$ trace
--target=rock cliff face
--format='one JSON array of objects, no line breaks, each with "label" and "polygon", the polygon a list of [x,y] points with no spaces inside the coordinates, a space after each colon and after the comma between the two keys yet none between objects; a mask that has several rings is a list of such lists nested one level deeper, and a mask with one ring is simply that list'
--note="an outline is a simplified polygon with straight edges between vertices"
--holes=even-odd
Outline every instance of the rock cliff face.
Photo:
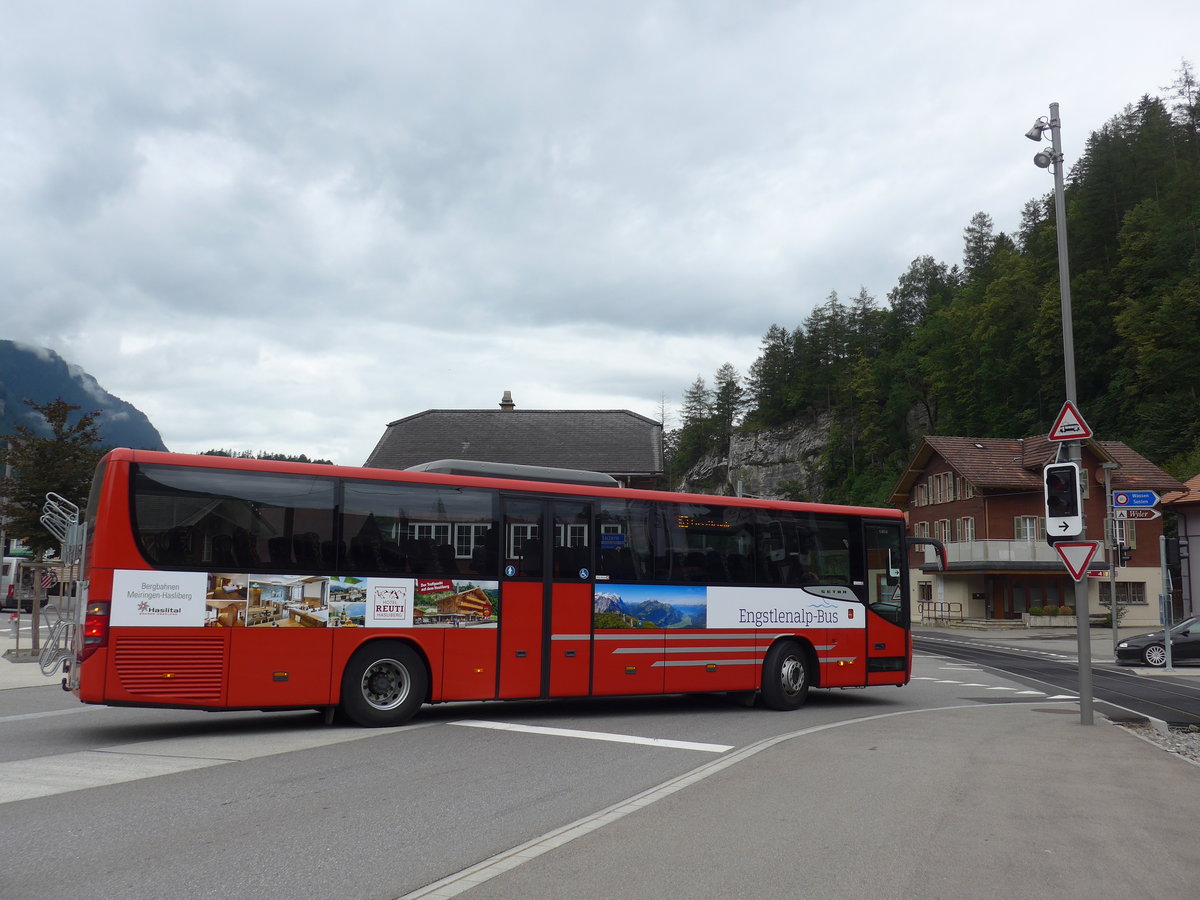
[{"label": "rock cliff face", "polygon": [[679,490],[736,494],[739,480],[742,495],[772,498],[780,498],[787,492],[797,498],[820,502],[820,458],[827,445],[830,425],[829,419],[823,418],[785,430],[749,432],[735,435],[731,442],[728,455],[713,454],[702,458],[684,477]]}]

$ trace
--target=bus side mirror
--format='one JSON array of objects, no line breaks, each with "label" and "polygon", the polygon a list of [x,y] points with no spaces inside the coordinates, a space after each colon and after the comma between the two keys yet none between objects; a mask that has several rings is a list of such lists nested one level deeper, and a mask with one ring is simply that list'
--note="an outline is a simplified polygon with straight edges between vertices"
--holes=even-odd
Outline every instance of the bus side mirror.
[{"label": "bus side mirror", "polygon": [[930,537],[906,537],[905,542],[907,547],[912,548],[928,545],[935,547],[935,558],[937,566],[937,571],[942,572],[947,571],[947,561],[946,552],[944,544],[941,540]]}]

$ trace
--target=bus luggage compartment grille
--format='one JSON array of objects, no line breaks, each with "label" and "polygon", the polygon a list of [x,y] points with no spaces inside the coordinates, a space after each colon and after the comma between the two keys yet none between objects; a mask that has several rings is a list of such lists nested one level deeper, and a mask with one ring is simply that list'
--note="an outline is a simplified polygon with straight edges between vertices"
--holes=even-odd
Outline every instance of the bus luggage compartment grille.
[{"label": "bus luggage compartment grille", "polygon": [[166,702],[198,703],[207,702],[216,703],[221,702],[225,668],[225,642],[221,634],[203,637],[121,636],[115,641],[114,654],[115,669],[122,688],[132,696]]}]

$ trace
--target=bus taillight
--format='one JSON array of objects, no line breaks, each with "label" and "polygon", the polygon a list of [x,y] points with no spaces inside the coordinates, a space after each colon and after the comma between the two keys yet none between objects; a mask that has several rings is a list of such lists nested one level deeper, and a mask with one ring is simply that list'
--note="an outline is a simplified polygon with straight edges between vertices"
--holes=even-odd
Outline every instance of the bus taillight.
[{"label": "bus taillight", "polygon": [[86,660],[97,649],[107,643],[110,604],[105,601],[94,601],[87,604],[82,633],[82,643],[80,655],[80,661]]}]

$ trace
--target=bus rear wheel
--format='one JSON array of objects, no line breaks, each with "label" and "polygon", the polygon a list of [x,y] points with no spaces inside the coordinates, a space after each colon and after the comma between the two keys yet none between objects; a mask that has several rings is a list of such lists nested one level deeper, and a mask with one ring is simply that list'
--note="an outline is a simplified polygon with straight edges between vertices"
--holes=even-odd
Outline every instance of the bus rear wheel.
[{"label": "bus rear wheel", "polygon": [[792,641],[780,641],[770,648],[764,661],[761,695],[764,705],[774,710],[794,710],[805,704],[811,680],[807,655],[799,643]]},{"label": "bus rear wheel", "polygon": [[420,656],[407,644],[394,641],[376,641],[361,647],[350,659],[343,674],[341,707],[347,717],[361,727],[399,726],[411,718],[426,698],[429,680],[428,673]]}]

